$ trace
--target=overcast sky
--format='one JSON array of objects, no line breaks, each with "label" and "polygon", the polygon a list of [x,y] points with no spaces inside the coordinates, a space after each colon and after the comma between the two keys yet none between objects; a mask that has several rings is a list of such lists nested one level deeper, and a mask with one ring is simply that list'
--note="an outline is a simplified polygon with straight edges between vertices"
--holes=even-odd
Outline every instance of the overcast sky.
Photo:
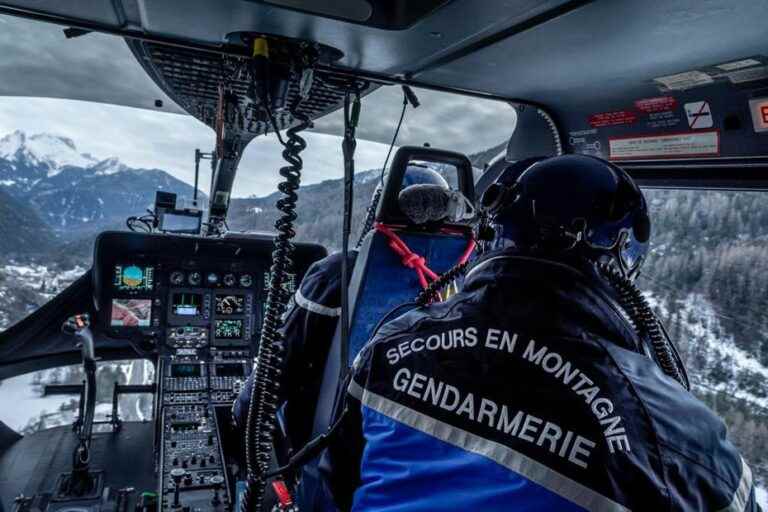
[{"label": "overcast sky", "polygon": [[[0,16],[0,137],[17,129],[33,134],[43,132],[66,136],[74,140],[79,150],[100,158],[115,157],[133,167],[160,168],[187,182],[193,182],[193,149],[212,150],[214,132],[190,116],[171,113],[179,110],[146,75],[122,39],[95,33],[67,41],[58,26]],[[514,112],[506,104],[423,90],[418,92],[422,107],[408,110],[398,144],[422,144],[469,153],[493,146],[508,138],[514,126]],[[364,99],[356,160],[358,170],[381,167],[403,103],[400,87],[383,87]],[[235,185],[234,196],[262,195],[270,193],[278,181],[277,169],[282,165],[281,149],[272,136],[256,138],[246,150]],[[342,166],[339,136],[342,130],[342,116],[336,112],[316,123],[316,133],[307,133],[308,147],[305,153],[304,184],[341,176]],[[51,98],[72,98],[140,107],[136,108],[100,103]],[[164,107],[158,110],[153,105],[156,98],[164,99]],[[204,174],[201,181],[206,184],[208,176]]]}]

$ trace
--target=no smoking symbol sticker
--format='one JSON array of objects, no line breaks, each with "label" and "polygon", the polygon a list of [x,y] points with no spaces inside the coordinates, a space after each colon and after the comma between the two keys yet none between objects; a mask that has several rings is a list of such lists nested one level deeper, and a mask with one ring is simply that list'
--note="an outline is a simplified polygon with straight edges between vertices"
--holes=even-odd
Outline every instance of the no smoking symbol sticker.
[{"label": "no smoking symbol sticker", "polygon": [[688,122],[690,128],[694,129],[705,128],[709,128],[713,126],[713,121],[710,107],[708,102],[705,101],[686,103],[684,106]]}]

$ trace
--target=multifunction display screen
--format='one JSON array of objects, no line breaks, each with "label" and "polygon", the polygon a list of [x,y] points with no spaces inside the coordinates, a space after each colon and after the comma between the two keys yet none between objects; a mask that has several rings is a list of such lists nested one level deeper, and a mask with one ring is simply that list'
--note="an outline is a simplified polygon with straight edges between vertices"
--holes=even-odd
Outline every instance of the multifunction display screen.
[{"label": "multifunction display screen", "polygon": [[172,297],[172,310],[174,315],[181,316],[198,316],[202,314],[202,295],[195,293],[174,293]]},{"label": "multifunction display screen", "polygon": [[151,299],[113,299],[111,311],[110,326],[115,327],[148,327],[151,325],[152,303]]},{"label": "multifunction display screen", "polygon": [[216,295],[215,300],[215,314],[221,316],[240,315],[244,313],[245,309],[245,295]]},{"label": "multifunction display screen", "polygon": [[114,268],[114,274],[113,285],[116,290],[127,292],[135,292],[152,291],[154,284],[154,267],[150,266],[142,266],[131,264],[126,265],[116,265]]},{"label": "multifunction display screen", "polygon": [[192,377],[202,377],[201,364],[173,364],[171,367],[171,376],[175,378]]},{"label": "multifunction display screen", "polygon": [[240,363],[236,364],[228,364],[216,364],[214,370],[216,376],[225,377],[245,377],[245,370],[244,365]]},{"label": "multifunction display screen", "polygon": [[244,322],[242,319],[216,319],[215,324],[214,337],[218,339],[224,339],[231,340],[243,338]]}]

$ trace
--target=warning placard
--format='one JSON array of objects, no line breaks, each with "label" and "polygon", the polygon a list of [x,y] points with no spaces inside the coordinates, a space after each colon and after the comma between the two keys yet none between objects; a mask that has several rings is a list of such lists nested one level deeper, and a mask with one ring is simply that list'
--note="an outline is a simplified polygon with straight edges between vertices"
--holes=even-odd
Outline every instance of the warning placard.
[{"label": "warning placard", "polygon": [[696,87],[713,83],[714,79],[706,73],[696,70],[656,78],[653,80],[663,85],[667,90],[684,90],[691,89]]},{"label": "warning placard", "polygon": [[715,156],[719,155],[719,132],[714,130],[689,133],[685,133],[631,137],[623,137],[609,138],[609,157],[612,160],[669,158]]},{"label": "warning placard", "polygon": [[632,124],[637,120],[637,115],[631,111],[614,111],[612,112],[604,112],[590,115],[588,119],[589,124],[594,128],[619,125]]},{"label": "warning placard", "polygon": [[688,121],[689,127],[693,129],[710,128],[713,126],[713,120],[709,103],[705,101],[685,103],[684,107]]},{"label": "warning placard", "polygon": [[661,97],[656,97],[640,99],[634,102],[635,107],[639,110],[646,113],[654,113],[673,110],[677,107],[677,102],[675,98],[670,96],[659,96]]}]

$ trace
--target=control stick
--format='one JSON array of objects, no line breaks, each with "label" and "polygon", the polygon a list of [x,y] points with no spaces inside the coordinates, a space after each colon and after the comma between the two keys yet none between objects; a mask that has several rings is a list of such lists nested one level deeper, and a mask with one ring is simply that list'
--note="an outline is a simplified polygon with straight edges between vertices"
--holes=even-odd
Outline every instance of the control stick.
[{"label": "control stick", "polygon": [[174,483],[174,495],[172,507],[178,509],[176,508],[181,508],[180,499],[180,490],[182,478],[186,475],[186,471],[184,469],[177,468],[170,470],[170,475]]},{"label": "control stick", "polygon": [[75,337],[78,346],[81,350],[83,368],[86,377],[83,395],[82,416],[78,433],[79,442],[73,454],[73,470],[67,491],[69,495],[82,496],[90,490],[93,480],[89,472],[90,451],[96,404],[96,361],[93,335],[90,329],[90,320],[88,314],[81,314],[70,317],[64,323],[61,329],[64,333]]}]

